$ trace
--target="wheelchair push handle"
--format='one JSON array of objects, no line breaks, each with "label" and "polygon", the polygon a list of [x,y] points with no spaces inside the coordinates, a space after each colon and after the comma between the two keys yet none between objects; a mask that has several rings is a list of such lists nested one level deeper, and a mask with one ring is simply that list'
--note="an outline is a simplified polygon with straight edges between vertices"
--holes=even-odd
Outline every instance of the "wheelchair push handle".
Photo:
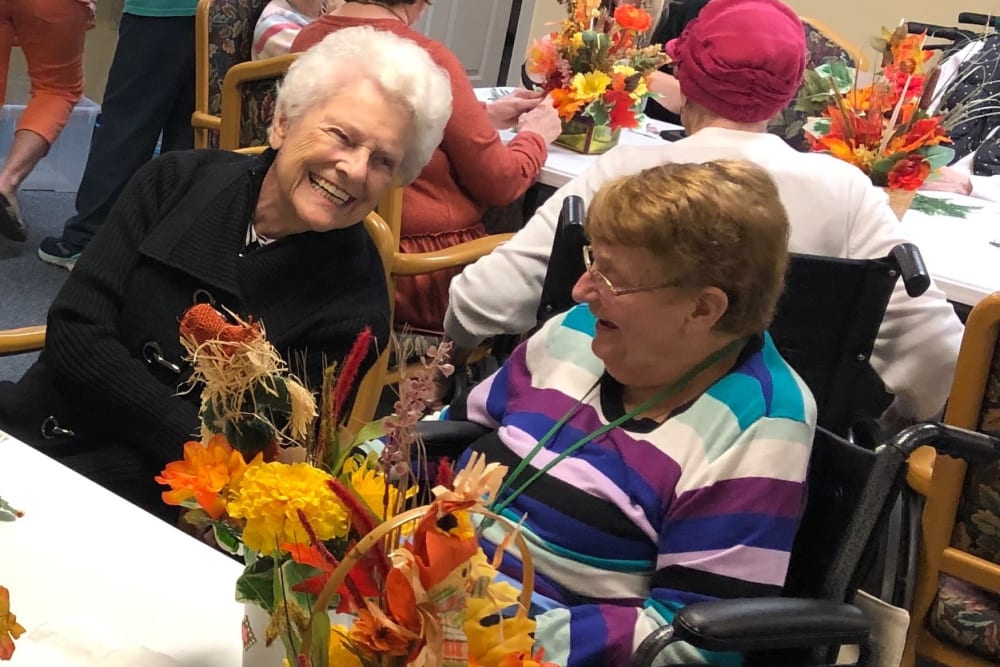
[{"label": "wheelchair push handle", "polygon": [[574,303],[571,295],[573,287],[585,269],[581,250],[586,243],[584,230],[585,206],[583,198],[577,195],[569,195],[564,200],[553,238],[553,242],[536,317],[539,325],[555,315],[569,309]]},{"label": "wheelchair push handle", "polygon": [[958,22],[962,24],[968,24],[984,26],[989,25],[996,29],[1000,29],[1000,17],[994,16],[989,16],[985,14],[973,12],[961,12],[958,16]]},{"label": "wheelchair push handle", "polygon": [[971,464],[989,463],[1000,458],[1000,439],[986,434],[947,424],[927,422],[913,425],[898,433],[890,444],[907,456],[921,446],[930,445],[940,454],[962,459]]},{"label": "wheelchair push handle", "polygon": [[907,294],[911,297],[921,296],[930,286],[930,275],[918,247],[911,243],[904,243],[896,246],[892,249],[890,256],[898,266]]},{"label": "wheelchair push handle", "polygon": [[907,21],[907,29],[910,34],[919,34],[926,33],[927,37],[949,40],[953,42],[960,42],[970,40],[974,35],[972,32],[955,27],[951,27],[913,21]]}]

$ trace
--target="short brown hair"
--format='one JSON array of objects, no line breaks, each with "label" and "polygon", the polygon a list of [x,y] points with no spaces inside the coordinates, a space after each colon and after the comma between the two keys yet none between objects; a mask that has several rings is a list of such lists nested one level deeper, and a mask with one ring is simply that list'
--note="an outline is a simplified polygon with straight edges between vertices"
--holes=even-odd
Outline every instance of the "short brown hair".
[{"label": "short brown hair", "polygon": [[618,245],[647,248],[662,261],[664,278],[680,287],[717,287],[726,293],[730,304],[716,326],[726,333],[746,335],[762,332],[769,324],[783,288],[788,252],[789,223],[776,186],[765,170],[749,162],[725,160],[695,164],[666,164],[609,182],[595,196],[587,214],[586,231],[591,239]]}]

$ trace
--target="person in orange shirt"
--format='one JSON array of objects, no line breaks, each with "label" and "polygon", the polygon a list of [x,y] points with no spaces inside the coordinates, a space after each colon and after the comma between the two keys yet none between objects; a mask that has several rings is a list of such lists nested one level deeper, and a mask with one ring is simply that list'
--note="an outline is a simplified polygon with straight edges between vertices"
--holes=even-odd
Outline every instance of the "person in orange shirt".
[{"label": "person in orange shirt", "polygon": [[[427,37],[411,27],[429,6],[428,0],[347,0],[341,8],[325,15],[303,28],[293,43],[292,52],[303,51],[333,32],[362,24],[412,40],[426,50],[451,78],[453,109],[443,140],[417,179],[404,190],[400,246],[403,252],[416,253],[437,250],[487,235],[481,218],[488,207],[501,207],[516,201],[536,180],[548,155],[548,144],[561,133],[561,122],[548,97],[523,89],[487,104],[478,101],[460,60],[445,44]],[[450,282],[460,269],[451,269],[397,280],[394,325],[398,331],[406,326],[417,334],[441,335]],[[517,136],[505,145],[497,131],[517,126]]]},{"label": "person in orange shirt", "polygon": [[0,235],[21,243],[27,239],[27,229],[19,212],[16,196],[18,188],[45,155],[64,127],[83,92],[83,53],[86,30],[93,26],[94,6],[90,0],[0,0],[0,98],[5,98],[11,53],[14,46],[19,45],[26,59],[31,86],[30,98],[16,128],[14,139],[0,172]]}]

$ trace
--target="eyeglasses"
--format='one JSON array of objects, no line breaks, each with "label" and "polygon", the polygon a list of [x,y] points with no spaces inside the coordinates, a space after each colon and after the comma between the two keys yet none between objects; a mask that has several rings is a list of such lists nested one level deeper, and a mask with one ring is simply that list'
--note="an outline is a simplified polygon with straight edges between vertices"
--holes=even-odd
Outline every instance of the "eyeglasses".
[{"label": "eyeglasses", "polygon": [[663,283],[654,285],[629,287],[622,287],[616,286],[602,273],[594,267],[593,251],[590,245],[583,245],[583,261],[587,272],[592,276],[600,279],[614,296],[619,296],[644,292],[676,286],[674,282]]}]

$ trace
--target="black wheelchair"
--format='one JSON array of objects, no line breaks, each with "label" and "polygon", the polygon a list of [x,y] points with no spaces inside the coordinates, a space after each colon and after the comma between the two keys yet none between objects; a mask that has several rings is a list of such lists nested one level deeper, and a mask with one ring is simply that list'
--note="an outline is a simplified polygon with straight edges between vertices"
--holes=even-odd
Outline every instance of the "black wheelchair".
[{"label": "black wheelchair", "polygon": [[[810,387],[817,401],[819,423],[808,468],[806,508],[793,547],[789,569],[781,597],[720,599],[688,605],[679,612],[671,625],[660,628],[645,639],[634,654],[633,666],[644,667],[662,663],[656,657],[669,645],[680,640],[707,651],[735,651],[745,654],[745,665],[833,665],[840,646],[858,646],[857,666],[873,664],[872,623],[853,602],[863,580],[877,559],[896,496],[904,482],[907,456],[918,447],[930,444],[941,453],[981,463],[1000,456],[1000,441],[982,434],[935,423],[916,424],[885,440],[877,431],[866,431],[869,442],[859,442],[854,428],[882,412],[890,398],[868,362],[890,296],[900,277],[910,297],[924,293],[930,281],[917,248],[902,244],[883,259],[851,260],[793,254],[784,292],[771,332],[777,347]],[[582,201],[569,196],[563,206],[538,311],[540,322],[572,306],[569,291],[583,270]],[[421,422],[419,426],[429,456],[455,456],[488,431],[467,421]]]}]

